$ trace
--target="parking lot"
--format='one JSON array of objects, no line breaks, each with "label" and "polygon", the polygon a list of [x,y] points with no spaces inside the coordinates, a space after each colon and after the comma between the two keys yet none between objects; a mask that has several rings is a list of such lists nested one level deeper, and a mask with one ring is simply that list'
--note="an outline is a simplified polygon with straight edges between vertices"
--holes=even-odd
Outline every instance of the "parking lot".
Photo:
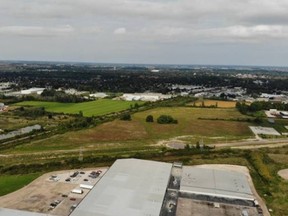
[{"label": "parking lot", "polygon": [[[34,181],[25,187],[13,193],[7,195],[0,198],[0,207],[24,210],[44,213],[48,213],[52,215],[69,215],[72,209],[78,205],[85,196],[89,193],[90,189],[80,188],[80,184],[91,186],[94,186],[106,172],[107,168],[89,168],[91,169],[60,171],[45,174]],[[83,193],[71,193],[75,189]]]},{"label": "parking lot", "polygon": [[[106,171],[108,169],[95,169],[91,170],[72,170],[66,173],[51,174],[47,180],[50,181],[72,184],[87,184],[94,185],[103,175]],[[96,172],[99,171],[99,175],[91,175],[92,172],[98,173]]]}]

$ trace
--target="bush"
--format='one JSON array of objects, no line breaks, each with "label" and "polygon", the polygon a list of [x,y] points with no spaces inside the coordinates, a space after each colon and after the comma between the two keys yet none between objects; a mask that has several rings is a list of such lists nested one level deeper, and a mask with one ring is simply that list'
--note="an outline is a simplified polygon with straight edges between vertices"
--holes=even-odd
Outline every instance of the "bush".
[{"label": "bush", "polygon": [[131,115],[128,113],[123,114],[120,118],[120,120],[129,121],[131,121]]},{"label": "bush", "polygon": [[161,115],[159,118],[158,116],[157,123],[162,124],[176,124],[179,122],[172,117],[168,115]]},{"label": "bush", "polygon": [[146,118],[146,122],[154,122],[154,119],[152,115],[148,115]]}]

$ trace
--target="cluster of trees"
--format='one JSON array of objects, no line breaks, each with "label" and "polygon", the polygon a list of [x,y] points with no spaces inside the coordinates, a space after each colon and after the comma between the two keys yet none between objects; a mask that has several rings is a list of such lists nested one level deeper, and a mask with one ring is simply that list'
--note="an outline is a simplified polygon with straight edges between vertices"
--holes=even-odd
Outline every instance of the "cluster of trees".
[{"label": "cluster of trees", "polygon": [[249,105],[245,103],[236,102],[236,107],[242,114],[246,114],[255,112],[263,110],[275,109],[288,111],[288,104],[280,103],[267,102],[261,101],[257,101],[255,102],[254,102]]},{"label": "cluster of trees", "polygon": [[178,122],[178,120],[174,119],[172,116],[168,115],[162,115],[157,118],[157,123],[160,124],[177,124]]},{"label": "cluster of trees", "polygon": [[125,113],[120,116],[120,120],[127,121],[131,121],[132,120],[131,115],[130,113]]},{"label": "cluster of trees", "polygon": [[[174,119],[172,116],[168,115],[162,115],[157,118],[157,123],[160,124],[177,124],[178,122],[178,120]],[[154,117],[152,115],[148,115],[146,118],[146,122],[154,122]]]},{"label": "cluster of trees", "polygon": [[52,101],[66,103],[74,103],[87,101],[88,100],[82,97],[83,96],[67,94],[65,92],[61,91],[57,91],[54,89],[46,89],[42,92],[41,96],[43,100],[48,101]]},{"label": "cluster of trees", "polygon": [[31,118],[35,118],[40,117],[51,114],[46,112],[44,107],[30,107],[26,108],[22,107],[20,107],[18,108],[13,111],[15,115]]}]

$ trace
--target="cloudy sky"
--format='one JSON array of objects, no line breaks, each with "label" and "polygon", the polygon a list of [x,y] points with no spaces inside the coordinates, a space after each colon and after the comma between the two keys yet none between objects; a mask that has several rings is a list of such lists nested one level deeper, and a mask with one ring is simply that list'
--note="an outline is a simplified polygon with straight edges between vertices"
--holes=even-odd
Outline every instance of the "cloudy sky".
[{"label": "cloudy sky", "polygon": [[198,64],[261,65],[288,66],[288,0],[0,0],[0,60],[36,60],[101,62],[122,63]]}]

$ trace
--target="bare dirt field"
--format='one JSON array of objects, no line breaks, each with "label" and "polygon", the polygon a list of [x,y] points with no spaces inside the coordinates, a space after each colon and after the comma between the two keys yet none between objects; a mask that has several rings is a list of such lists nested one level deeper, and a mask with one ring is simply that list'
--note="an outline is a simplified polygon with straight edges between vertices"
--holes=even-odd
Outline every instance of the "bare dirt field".
[{"label": "bare dirt field", "polygon": [[234,101],[228,101],[212,100],[206,100],[202,101],[198,100],[200,101],[196,101],[195,105],[197,106],[201,106],[203,105],[208,107],[211,106],[215,106],[221,108],[235,108],[236,104],[236,102]]},{"label": "bare dirt field", "polygon": [[[70,176],[77,170],[70,170],[53,172],[45,174],[40,177],[28,185],[21,189],[17,191],[7,195],[0,197],[0,207],[7,208],[30,211],[33,212],[48,213],[54,215],[69,215],[71,206],[76,205],[86,196],[89,191],[88,189],[83,189],[83,194],[77,194],[70,192],[74,189],[80,189],[79,185],[82,184],[95,185],[104,174],[107,170],[107,168],[90,168],[81,170],[82,174],[81,173],[72,179]],[[96,171],[101,169],[102,173],[96,178],[92,178],[88,176],[92,171]],[[51,203],[56,201],[60,202],[55,208],[51,207]],[[51,175],[56,176],[55,180],[51,180]],[[69,177],[70,181],[66,181]]]},{"label": "bare dirt field", "polygon": [[282,177],[283,179],[288,180],[288,169],[282,169],[284,170],[280,170],[278,173],[278,175]]}]

